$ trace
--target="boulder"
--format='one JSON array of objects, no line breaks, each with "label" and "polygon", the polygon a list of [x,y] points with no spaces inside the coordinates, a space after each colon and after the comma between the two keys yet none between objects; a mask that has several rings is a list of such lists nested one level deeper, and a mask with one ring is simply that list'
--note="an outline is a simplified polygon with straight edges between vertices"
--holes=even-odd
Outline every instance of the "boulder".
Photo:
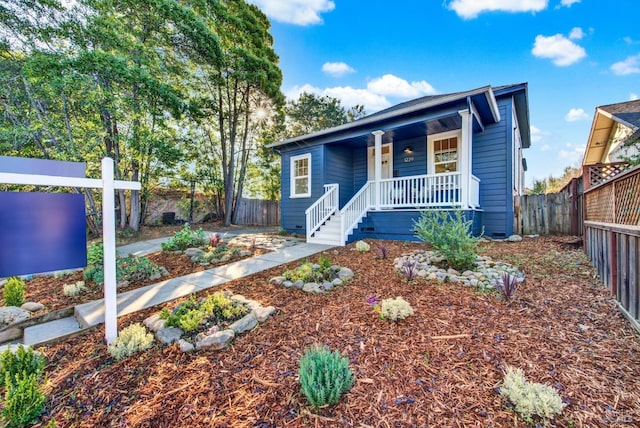
[{"label": "boulder", "polygon": [[254,329],[258,323],[258,321],[253,311],[240,319],[231,324],[228,328],[236,334],[238,334]]},{"label": "boulder", "polygon": [[184,251],[184,255],[191,258],[198,258],[198,259],[203,257],[205,253],[202,249],[196,248],[189,248]]},{"label": "boulder", "polygon": [[205,337],[201,339],[195,344],[195,348],[198,349],[211,348],[215,350],[223,349],[234,338],[234,334],[233,330],[227,329],[228,330],[219,331],[211,335]]},{"label": "boulder", "polygon": [[31,315],[29,311],[24,309],[19,308],[14,306],[8,306],[6,307],[0,307],[0,326],[4,326],[18,322],[28,319]]},{"label": "boulder", "polygon": [[27,311],[32,312],[36,312],[40,310],[44,309],[44,305],[38,302],[25,302],[20,308]]},{"label": "boulder", "polygon": [[254,308],[253,312],[258,322],[265,322],[271,315],[275,313],[276,309],[274,306],[262,307]]},{"label": "boulder", "polygon": [[519,235],[515,234],[511,235],[506,239],[509,242],[518,242],[522,241],[523,238]]},{"label": "boulder", "polygon": [[156,313],[147,318],[143,321],[143,325],[149,329],[151,331],[155,333],[165,328],[165,320],[160,318],[160,314]]},{"label": "boulder", "polygon": [[177,342],[182,352],[189,352],[195,349],[195,346],[192,344],[183,339],[181,339],[177,341]]},{"label": "boulder", "polygon": [[283,276],[275,276],[277,277],[272,277],[269,281],[270,284],[280,286],[278,285],[283,285],[283,284],[286,280],[287,279]]},{"label": "boulder", "polygon": [[350,269],[346,267],[342,267],[338,273],[338,278],[342,280],[344,283],[344,281],[348,281],[354,277],[354,272]]},{"label": "boulder", "polygon": [[174,327],[167,327],[169,328],[164,328],[156,332],[156,336],[159,341],[164,344],[170,344],[176,342],[181,339],[183,332],[181,329]]},{"label": "boulder", "polygon": [[320,285],[316,283],[307,283],[303,286],[302,290],[309,293],[320,293],[323,291],[320,289]]}]

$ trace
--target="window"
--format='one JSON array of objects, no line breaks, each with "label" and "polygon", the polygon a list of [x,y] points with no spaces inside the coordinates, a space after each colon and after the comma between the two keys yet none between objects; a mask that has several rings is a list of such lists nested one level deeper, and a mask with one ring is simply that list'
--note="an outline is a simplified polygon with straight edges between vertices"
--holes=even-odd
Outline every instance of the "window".
[{"label": "window", "polygon": [[440,139],[433,141],[434,149],[433,147],[434,155],[433,159],[434,161],[434,167],[435,173],[441,173],[454,172],[458,170],[457,164],[458,162],[458,136],[448,138]]},{"label": "window", "polygon": [[311,197],[311,154],[304,154],[306,155],[295,156],[291,158],[291,186],[290,197],[292,198]]}]

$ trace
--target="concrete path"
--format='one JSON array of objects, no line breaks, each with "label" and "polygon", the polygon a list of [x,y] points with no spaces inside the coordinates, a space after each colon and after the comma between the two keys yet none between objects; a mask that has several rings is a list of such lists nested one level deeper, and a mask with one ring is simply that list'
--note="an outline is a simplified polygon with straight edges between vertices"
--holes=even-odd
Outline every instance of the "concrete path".
[{"label": "concrete path", "polygon": [[[333,247],[320,244],[310,244],[295,238],[285,238],[272,235],[264,242],[269,241],[274,251],[268,253],[188,275],[167,280],[140,288],[117,294],[118,316],[125,315],[167,302],[197,292],[221,285],[227,282],[254,274],[293,261],[305,258]],[[104,323],[104,298],[76,306],[75,316],[42,324],[25,329],[23,341],[25,345],[37,345],[76,334],[80,330]],[[160,238],[154,240],[132,244],[118,248],[120,254],[133,254],[140,255],[149,254],[160,250],[160,244],[169,238]],[[225,242],[233,242],[233,239],[255,239],[256,245],[260,246],[261,235],[254,229],[253,231],[243,230],[224,233],[223,238]]]}]

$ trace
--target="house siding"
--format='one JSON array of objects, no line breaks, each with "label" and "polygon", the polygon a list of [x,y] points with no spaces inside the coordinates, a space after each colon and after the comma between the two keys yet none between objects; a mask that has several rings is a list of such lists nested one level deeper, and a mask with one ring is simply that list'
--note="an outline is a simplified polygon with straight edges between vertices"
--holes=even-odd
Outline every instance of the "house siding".
[{"label": "house siding", "polygon": [[[426,174],[427,172],[427,151],[426,136],[393,142],[394,144],[393,148],[394,158],[394,177],[403,177]],[[413,153],[408,154],[403,152],[406,147],[412,147]]]},{"label": "house siding", "polygon": [[325,184],[331,184],[335,183],[339,184],[340,204],[340,209],[348,202],[355,192],[353,182],[354,184],[353,166],[354,168],[353,153],[353,149],[337,145],[325,145]]},{"label": "house siding", "polygon": [[511,165],[512,161],[512,108],[513,104],[510,96],[497,100],[502,120],[498,123],[486,126],[484,131],[473,135],[472,173],[481,180],[480,185],[480,206],[484,212],[482,216],[485,235],[495,237],[510,236],[513,232],[513,214],[512,181]]}]

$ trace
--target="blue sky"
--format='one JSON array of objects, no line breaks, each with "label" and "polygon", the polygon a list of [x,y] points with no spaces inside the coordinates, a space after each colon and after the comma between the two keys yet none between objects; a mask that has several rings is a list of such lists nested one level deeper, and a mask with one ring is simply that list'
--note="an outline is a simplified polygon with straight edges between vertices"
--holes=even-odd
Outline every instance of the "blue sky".
[{"label": "blue sky", "polygon": [[289,98],[295,98],[303,91],[329,95],[341,100],[344,106],[364,104],[368,114],[405,100],[431,94],[455,92],[483,86],[528,82],[532,138],[532,147],[524,152],[528,163],[527,184],[550,175],[560,176],[565,166],[579,166],[590,129],[592,117],[597,106],[636,99],[640,94],[640,31],[632,18],[640,16],[640,1],[636,0],[410,0],[383,1],[326,0],[250,0],[264,11],[272,22],[272,33],[284,78],[282,90]]}]

